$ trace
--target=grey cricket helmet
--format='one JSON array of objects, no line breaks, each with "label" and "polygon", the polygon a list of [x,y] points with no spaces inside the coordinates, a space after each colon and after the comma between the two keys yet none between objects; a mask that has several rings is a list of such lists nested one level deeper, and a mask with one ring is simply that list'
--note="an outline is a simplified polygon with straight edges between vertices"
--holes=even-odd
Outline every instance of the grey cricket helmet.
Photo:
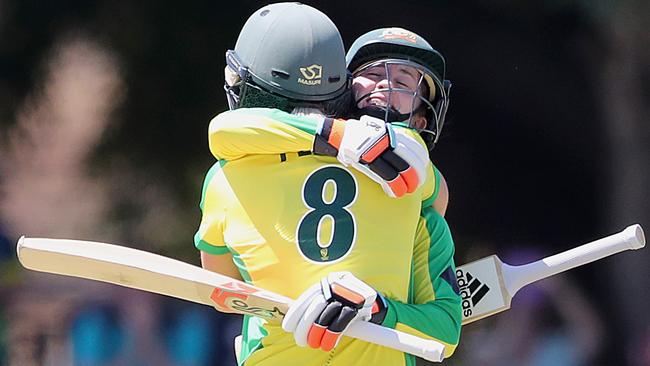
[{"label": "grey cricket helmet", "polygon": [[[270,98],[273,104],[282,104],[283,100],[318,103],[335,99],[349,91],[350,77],[346,67],[344,45],[338,29],[326,15],[311,6],[298,3],[277,3],[263,7],[250,16],[241,31],[234,49],[227,52],[226,61],[232,73],[227,79],[226,89],[232,109],[251,105],[242,99],[247,98],[241,87],[252,87],[255,91],[252,106],[267,106],[261,100]],[[260,99],[260,90],[264,97]]]},{"label": "grey cricket helmet", "polygon": [[449,101],[450,81],[445,79],[445,58],[424,39],[413,32],[400,28],[392,28],[382,28],[373,30],[357,38],[350,48],[346,56],[346,63],[350,71],[354,74],[377,61],[388,60],[404,60],[409,62],[411,66],[416,66],[423,74],[423,78],[427,85],[428,95],[424,96],[425,104],[428,108],[426,116],[427,120],[427,127],[421,130],[423,137],[431,149],[438,140],[444,123]]}]

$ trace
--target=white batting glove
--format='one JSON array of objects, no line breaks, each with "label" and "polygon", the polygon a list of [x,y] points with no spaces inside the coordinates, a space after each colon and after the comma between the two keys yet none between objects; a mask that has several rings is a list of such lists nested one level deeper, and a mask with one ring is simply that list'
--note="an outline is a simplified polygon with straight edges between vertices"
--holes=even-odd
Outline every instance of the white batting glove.
[{"label": "white batting glove", "polygon": [[320,154],[334,156],[344,165],[353,167],[381,185],[386,194],[392,197],[401,197],[408,193],[412,193],[423,184],[426,178],[426,169],[428,162],[428,151],[412,137],[406,134],[400,129],[393,129],[391,125],[380,119],[364,115],[360,120],[341,120],[325,119],[319,128],[314,144],[314,152]]},{"label": "white batting glove", "polygon": [[405,129],[399,128],[394,129],[395,148],[391,151],[387,151],[370,164],[357,163],[350,165],[379,184],[387,195],[394,198],[403,196],[406,193],[412,193],[426,181],[427,173],[427,169],[429,162],[427,149],[422,146],[416,139],[405,132]]},{"label": "white batting glove", "polygon": [[393,132],[391,126],[380,119],[368,116],[363,116],[358,120],[347,120],[345,123],[345,129],[338,150],[337,158],[342,164],[347,165],[363,161],[367,161],[374,160],[373,155],[379,155],[387,149],[392,148],[391,144],[393,140],[392,136]]},{"label": "white batting glove", "polygon": [[283,320],[282,326],[285,331],[293,333],[297,345],[304,347],[319,348],[324,351],[329,351],[337,345],[342,335],[351,323],[355,321],[372,321],[380,324],[385,316],[386,306],[381,296],[371,287],[348,272],[335,272],[330,274],[304,292],[297,300],[293,302]]}]

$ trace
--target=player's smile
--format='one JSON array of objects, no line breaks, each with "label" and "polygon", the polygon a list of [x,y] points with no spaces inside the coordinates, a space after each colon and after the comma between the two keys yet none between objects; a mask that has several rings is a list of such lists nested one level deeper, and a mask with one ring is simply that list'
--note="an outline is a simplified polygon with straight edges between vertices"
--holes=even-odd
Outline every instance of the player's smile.
[{"label": "player's smile", "polygon": [[390,100],[390,106],[401,113],[409,113],[420,104],[419,97],[414,103],[413,99],[420,88],[421,84],[421,73],[413,67],[397,64],[389,64],[381,63],[377,65],[371,66],[355,75],[353,82],[353,93],[358,107],[362,108],[370,106],[386,106]]},{"label": "player's smile", "polygon": [[380,106],[384,107],[388,105],[387,104],[386,98],[383,94],[379,93],[373,93],[375,94],[371,94],[368,98],[364,98],[363,100],[359,102],[359,106],[362,107],[371,106],[369,105]]}]

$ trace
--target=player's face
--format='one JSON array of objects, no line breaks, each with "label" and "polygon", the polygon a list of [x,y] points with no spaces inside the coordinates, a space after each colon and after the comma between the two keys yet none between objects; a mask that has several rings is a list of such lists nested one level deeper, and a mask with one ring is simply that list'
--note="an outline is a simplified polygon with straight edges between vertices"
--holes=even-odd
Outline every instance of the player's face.
[{"label": "player's face", "polygon": [[[413,67],[396,63],[378,63],[354,74],[352,89],[358,108],[363,108],[371,106],[389,106],[403,114],[408,114],[419,107],[422,101],[419,97],[424,89],[426,84],[420,71]],[[415,127],[422,128],[427,124],[424,116],[413,116]]]}]

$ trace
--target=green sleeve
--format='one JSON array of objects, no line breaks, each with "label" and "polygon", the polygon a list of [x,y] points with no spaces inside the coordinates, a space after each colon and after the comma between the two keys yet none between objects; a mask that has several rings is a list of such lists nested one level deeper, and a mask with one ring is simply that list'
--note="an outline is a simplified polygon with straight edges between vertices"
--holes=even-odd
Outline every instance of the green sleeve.
[{"label": "green sleeve", "polygon": [[276,109],[260,108],[243,108],[218,114],[210,123],[209,130],[209,146],[212,153],[217,159],[234,160],[248,155],[259,154],[277,154],[312,150],[316,130],[322,119],[318,117],[293,115]]},{"label": "green sleeve", "polygon": [[454,245],[449,228],[444,218],[431,208],[422,209],[414,251],[411,286],[408,303],[401,302],[387,297],[388,311],[383,325],[423,337],[437,340],[446,345],[446,357],[450,356],[454,351],[459,341],[462,317],[461,301],[455,277],[455,267],[453,259],[454,251]]}]

